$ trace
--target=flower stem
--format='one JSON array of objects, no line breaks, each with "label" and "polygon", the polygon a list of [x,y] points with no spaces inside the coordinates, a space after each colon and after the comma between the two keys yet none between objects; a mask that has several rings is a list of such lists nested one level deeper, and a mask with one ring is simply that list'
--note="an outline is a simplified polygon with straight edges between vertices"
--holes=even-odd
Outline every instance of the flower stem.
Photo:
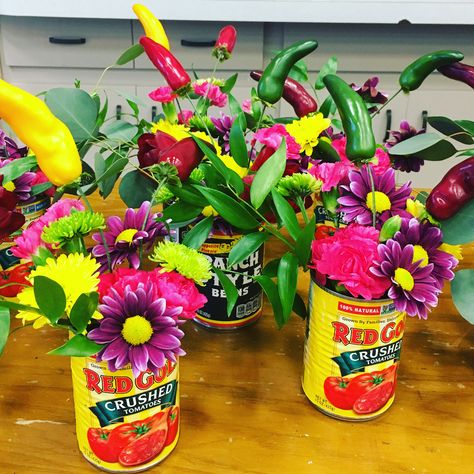
[{"label": "flower stem", "polygon": [[87,255],[87,251],[84,240],[83,240],[82,236],[74,236],[73,238],[69,240],[65,243],[64,248],[68,253],[79,253],[83,255]]},{"label": "flower stem", "polygon": [[402,91],[401,87],[396,93],[392,96],[377,110],[371,115],[371,118],[373,118],[378,114]]},{"label": "flower stem", "polygon": [[[265,103],[263,103],[262,112],[260,115],[259,120],[258,120],[256,125],[255,132],[257,132],[260,126],[264,116],[267,106]],[[251,148],[249,155],[250,159],[252,159],[253,152],[255,147],[255,143],[254,143]]]},{"label": "flower stem", "polygon": [[200,120],[206,130],[207,133],[210,139],[213,140],[213,138],[209,130],[205,121],[201,115],[197,110],[188,93],[186,96],[192,107],[195,114]]},{"label": "flower stem", "polygon": [[369,178],[372,192],[372,210],[371,208],[372,214],[372,225],[375,229],[376,223],[376,204],[375,189],[375,185],[373,176],[370,164],[366,164]]},{"label": "flower stem", "polygon": [[301,196],[297,196],[296,198],[296,202],[300,209],[302,213],[305,224],[307,224],[309,223],[309,219],[307,214],[303,199],[302,200]]}]

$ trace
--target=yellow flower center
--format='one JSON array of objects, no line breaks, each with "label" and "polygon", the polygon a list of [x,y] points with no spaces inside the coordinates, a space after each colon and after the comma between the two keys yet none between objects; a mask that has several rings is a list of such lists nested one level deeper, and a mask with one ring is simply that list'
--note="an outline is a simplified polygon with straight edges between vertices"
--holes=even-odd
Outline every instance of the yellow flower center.
[{"label": "yellow flower center", "polygon": [[130,243],[128,244],[132,243],[134,237],[138,230],[134,229],[127,229],[123,231],[116,237],[116,238],[115,242],[124,241]]},{"label": "yellow flower center", "polygon": [[384,193],[379,191],[369,192],[366,197],[366,204],[369,209],[373,210],[373,202],[375,196],[375,208],[376,212],[381,213],[391,208],[391,202],[388,196]]},{"label": "yellow flower center", "polygon": [[122,329],[121,333],[126,342],[132,345],[137,346],[148,342],[153,334],[153,329],[150,322],[146,318],[142,316],[136,315],[137,316],[130,317],[126,319]]},{"label": "yellow flower center", "polygon": [[418,261],[421,260],[420,266],[423,267],[429,264],[429,257],[427,252],[426,251],[422,246],[418,245],[414,245],[414,248],[413,263]]},{"label": "yellow flower center", "polygon": [[11,192],[15,191],[16,188],[14,183],[12,182],[14,181],[10,181],[10,182],[3,184],[3,186],[6,190]]},{"label": "yellow flower center", "polygon": [[414,287],[414,280],[412,276],[406,269],[402,268],[397,268],[395,271],[394,279],[397,284],[403,289],[407,291],[411,291]]}]

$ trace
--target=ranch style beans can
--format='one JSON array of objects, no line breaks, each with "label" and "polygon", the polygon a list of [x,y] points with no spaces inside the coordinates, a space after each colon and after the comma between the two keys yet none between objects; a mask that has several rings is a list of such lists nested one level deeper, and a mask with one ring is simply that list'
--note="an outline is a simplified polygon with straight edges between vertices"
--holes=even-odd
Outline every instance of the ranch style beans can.
[{"label": "ranch style beans can", "polygon": [[305,338],[304,363],[302,386],[307,397],[318,409],[326,414],[339,419],[353,421],[360,421],[373,419],[387,411],[394,401],[396,382],[405,323],[405,314],[396,310],[392,300],[382,300],[366,301],[344,296],[322,287],[312,279],[310,288],[309,309]]},{"label": "ranch style beans can", "polygon": [[180,415],[179,400],[178,365],[168,361],[155,375],[149,371],[141,373],[138,377],[134,377],[130,365],[111,373],[108,369],[106,362],[97,362],[94,357],[71,357],[71,364],[73,384],[77,439],[80,451],[91,464],[107,472],[140,472],[148,469],[164,460],[174,449],[178,440]]}]

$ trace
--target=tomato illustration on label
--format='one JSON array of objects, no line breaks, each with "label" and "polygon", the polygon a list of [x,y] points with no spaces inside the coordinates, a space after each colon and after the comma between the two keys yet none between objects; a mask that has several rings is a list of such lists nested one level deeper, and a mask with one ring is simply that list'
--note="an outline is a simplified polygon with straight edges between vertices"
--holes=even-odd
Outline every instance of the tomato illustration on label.
[{"label": "tomato illustration on label", "polygon": [[390,398],[394,390],[394,385],[392,381],[388,381],[367,392],[357,399],[354,404],[353,409],[357,414],[367,414],[375,412],[382,408],[386,404]]},{"label": "tomato illustration on label", "polygon": [[332,226],[324,225],[320,225],[316,228],[315,235],[315,239],[318,240],[326,238],[331,236],[335,234],[336,228]]},{"label": "tomato illustration on label", "polygon": [[110,442],[110,437],[111,431],[106,429],[96,428],[89,428],[87,435],[88,440],[90,447],[95,455],[100,459],[107,462],[116,462],[118,459],[118,455]]},{"label": "tomato illustration on label", "polygon": [[353,406],[353,402],[350,396],[349,388],[349,384],[350,380],[348,378],[336,377],[327,377],[324,383],[324,392],[329,402],[334,406],[338,408],[346,410],[350,410]]},{"label": "tomato illustration on label", "polygon": [[168,430],[167,437],[165,442],[165,446],[170,445],[176,438],[179,426],[179,406],[173,406],[170,410],[168,416]]},{"label": "tomato illustration on label", "polygon": [[[0,272],[0,296],[9,297],[15,297],[26,285],[31,286],[31,283],[26,279],[33,267],[32,263],[27,263],[18,265],[10,269],[6,270]],[[15,282],[18,285],[14,285]]]}]

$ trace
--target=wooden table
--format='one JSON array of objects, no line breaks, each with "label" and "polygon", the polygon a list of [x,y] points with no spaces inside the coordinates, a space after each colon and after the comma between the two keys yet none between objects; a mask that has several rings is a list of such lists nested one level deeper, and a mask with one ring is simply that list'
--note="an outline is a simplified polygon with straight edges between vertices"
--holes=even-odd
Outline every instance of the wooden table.
[{"label": "wooden table", "polygon": [[[471,471],[474,457],[474,330],[458,315],[447,291],[427,321],[409,319],[405,338],[395,404],[386,414],[375,420],[362,423],[343,422],[328,417],[316,410],[303,394],[300,384],[302,362],[304,323],[296,317],[280,332],[276,329],[270,308],[266,305],[263,318],[254,326],[231,333],[215,333],[187,323],[184,346],[188,353],[181,363],[182,417],[180,442],[172,455],[152,471],[164,474],[233,473],[295,474],[318,473],[455,473]],[[59,345],[65,337],[60,332],[46,329],[38,331],[28,328],[13,334],[0,361],[0,474],[61,473],[98,472],[84,460],[76,444],[69,359],[45,355],[46,351]],[[120,203],[114,200],[104,203],[94,199],[99,208],[120,214]],[[463,266],[474,266],[474,248],[467,249]],[[307,294],[308,276],[303,274],[299,283],[302,294]],[[278,252],[278,246],[272,241],[267,248],[267,256]]]}]

